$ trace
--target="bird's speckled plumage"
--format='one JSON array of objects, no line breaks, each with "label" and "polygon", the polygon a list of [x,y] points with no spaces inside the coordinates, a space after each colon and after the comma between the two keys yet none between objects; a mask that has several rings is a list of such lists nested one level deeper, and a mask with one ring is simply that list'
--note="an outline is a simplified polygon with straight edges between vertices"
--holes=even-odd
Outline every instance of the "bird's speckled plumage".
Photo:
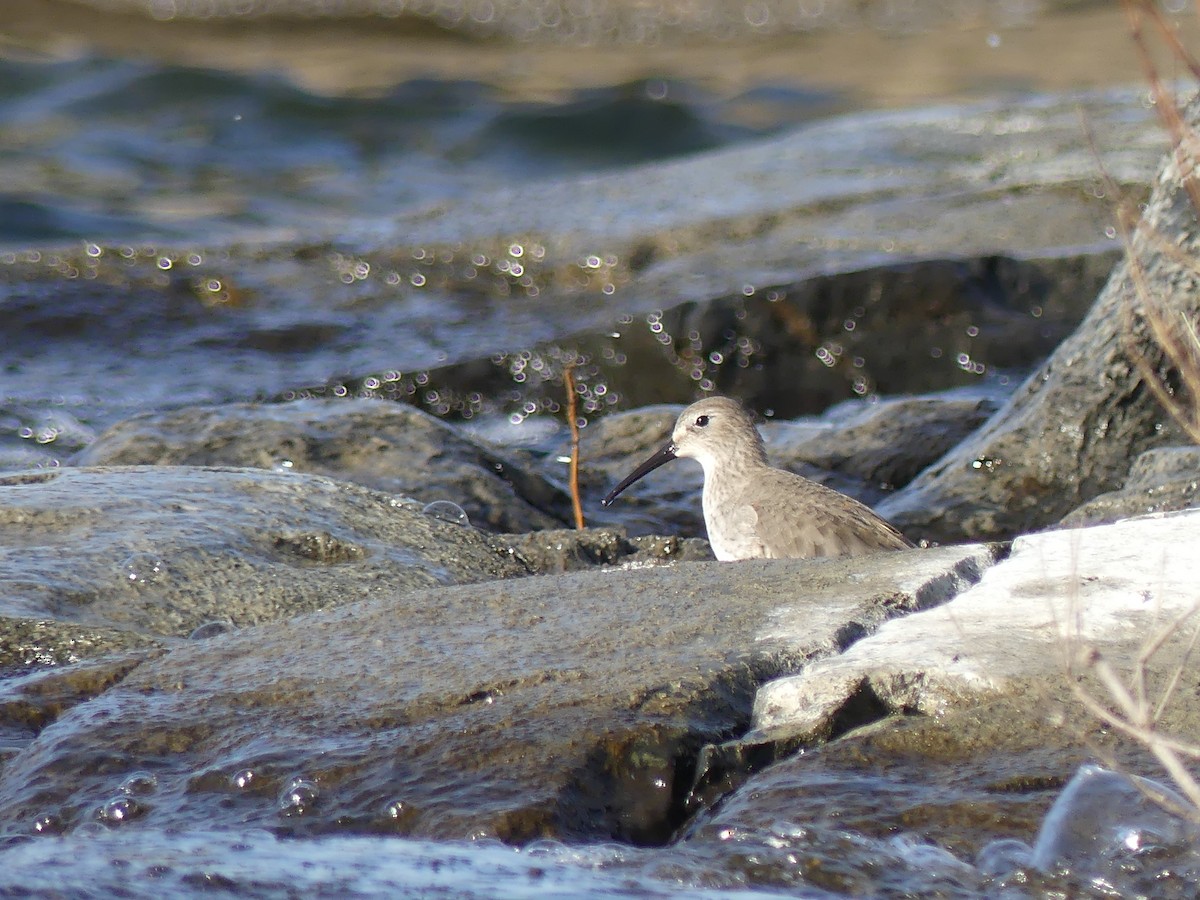
[{"label": "bird's speckled plumage", "polygon": [[736,402],[726,397],[709,397],[686,408],[677,420],[670,442],[628,476],[604,499],[606,505],[633,482],[669,460],[678,457],[696,459],[704,468],[703,510],[710,543],[718,560],[762,558],[803,558],[854,555],[913,547],[899,532],[859,501],[805,478],[769,465],[761,437],[749,414]]}]

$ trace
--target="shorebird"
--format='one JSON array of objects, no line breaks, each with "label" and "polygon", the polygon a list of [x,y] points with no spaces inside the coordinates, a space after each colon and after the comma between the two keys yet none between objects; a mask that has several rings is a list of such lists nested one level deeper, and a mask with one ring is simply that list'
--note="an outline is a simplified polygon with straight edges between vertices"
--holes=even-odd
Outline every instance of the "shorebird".
[{"label": "shorebird", "polygon": [[715,395],[692,404],[678,416],[670,441],[623,479],[601,502],[607,508],[621,492],[653,470],[675,458],[697,459],[705,471],[702,504],[709,542],[718,561],[758,558],[806,558],[854,555],[914,547],[908,539],[859,501],[801,476],[769,466],[762,438],[749,414],[737,401]]}]

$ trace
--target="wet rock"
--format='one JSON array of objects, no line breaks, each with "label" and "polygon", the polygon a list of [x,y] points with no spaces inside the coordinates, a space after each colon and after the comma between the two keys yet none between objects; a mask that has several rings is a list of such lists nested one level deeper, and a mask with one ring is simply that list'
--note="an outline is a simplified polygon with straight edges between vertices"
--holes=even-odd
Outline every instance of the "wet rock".
[{"label": "wet rock", "polygon": [[1076,527],[1111,523],[1137,516],[1193,509],[1200,505],[1200,479],[1193,477],[1169,481],[1152,487],[1124,489],[1099,495],[1066,515],[1058,524],[1062,527]]},{"label": "wet rock", "polygon": [[831,474],[819,479],[872,504],[910,482],[921,471],[981,425],[998,407],[1003,396],[977,388],[930,395],[880,400],[874,403],[851,402],[834,407],[816,421],[791,423],[776,421],[763,426],[770,453],[785,467],[806,474],[804,467],[814,468]]},{"label": "wet rock", "polygon": [[540,574],[559,573],[590,568],[599,565],[619,565],[630,568],[673,562],[712,560],[713,556],[707,541],[701,539],[653,536],[629,537],[621,530],[590,528],[582,530],[547,530],[509,538],[507,543],[531,570]]},{"label": "wet rock", "polygon": [[561,527],[569,513],[569,499],[562,489],[529,470],[529,461],[463,436],[437,418],[405,405],[359,399],[342,401],[309,400],[283,404],[233,404],[141,414],[115,425],[73,460],[77,465],[145,465],[242,466],[318,474],[361,484],[376,490],[405,495],[426,503],[447,499],[462,508],[476,527],[511,533]]},{"label": "wet rock", "polygon": [[1200,504],[1200,449],[1193,447],[1168,447],[1142,453],[1135,462],[1122,489],[1094,497],[1064,517],[1059,524],[1064,527],[1104,524],[1135,516],[1193,508]]},{"label": "wet rock", "polygon": [[[758,692],[752,728],[739,739],[704,749],[692,793],[701,808],[723,800],[691,824],[681,847],[700,860],[731,839],[787,882],[854,895],[866,890],[862,867],[842,866],[835,848],[846,838],[884,841],[897,832],[932,855],[938,879],[965,879],[958,890],[991,895],[1005,876],[1037,893],[1076,888],[1092,877],[1033,870],[1027,844],[1023,863],[991,859],[990,872],[954,870],[940,854],[947,850],[960,860],[976,857],[998,840],[1031,841],[1076,768],[1099,755],[1131,772],[1162,773],[1148,748],[1120,738],[1073,695],[1075,688],[1107,708],[1113,705],[1089,661],[1101,658],[1121,678],[1132,679],[1150,641],[1163,634],[1168,639],[1148,660],[1144,683],[1152,706],[1189,657],[1196,610],[1191,571],[1200,545],[1200,512],[1026,536],[1014,542],[1011,555],[986,571],[981,581],[946,604],[889,621],[840,654],[812,661],[801,673],[769,682]],[[1189,883],[1154,851],[1114,861],[1133,894],[1149,885]],[[1194,735],[1200,713],[1192,697],[1176,692],[1154,725],[1167,735]],[[1080,863],[1089,874],[1114,833],[1108,819],[1084,814],[1070,829],[1076,842],[1097,851]],[[786,865],[787,854],[813,853],[825,862],[815,869]],[[906,865],[883,877],[904,877]]]},{"label": "wet rock", "polygon": [[480,407],[495,409],[493,398],[508,397],[499,408],[520,416],[523,410],[562,411],[562,369],[573,364],[586,415],[596,415],[613,407],[692,402],[699,390],[731,394],[783,417],[817,414],[843,400],[961,388],[1004,388],[1038,364],[1076,327],[1120,256],[1107,248],[1082,253],[1073,251],[1033,258],[937,259],[880,264],[873,256],[865,267],[832,273],[807,273],[793,281],[770,281],[621,317],[614,326],[567,334],[530,347],[385,379],[376,372],[297,388],[280,395],[333,397],[348,393],[410,402],[432,410],[474,415]]},{"label": "wet rock", "polygon": [[[0,581],[4,586],[0,614],[10,620],[47,619],[63,630],[52,646],[55,655],[82,644],[66,622],[108,635],[101,644],[116,642],[110,628],[145,636],[184,636],[209,622],[220,621],[246,626],[403,589],[528,574],[507,548],[475,529],[450,524],[423,513],[420,504],[315,475],[201,467],[68,468],[0,475]],[[14,659],[28,642],[19,631],[3,652]]]},{"label": "wet rock", "polygon": [[[1047,829],[1050,811],[1059,806],[1073,773],[1099,753],[1127,772],[1163,773],[1148,753],[1115,741],[1101,724],[1076,717],[1035,720],[1029,713],[1054,703],[1053,695],[995,698],[933,716],[892,716],[858,728],[829,743],[807,748],[760,771],[691,824],[671,852],[676,863],[703,868],[714,858],[723,860],[721,870],[754,871],[756,884],[840,896],[904,896],[913,887],[947,896],[995,897],[1011,886],[1015,896],[1089,896],[1100,877],[1122,886],[1119,896],[1192,895],[1196,874],[1194,845],[1177,841],[1182,829],[1154,829],[1169,816],[1154,815],[1150,802],[1126,803],[1109,793],[1111,804],[1070,805],[1084,815],[1051,829],[1072,844],[1072,865],[1040,872],[1031,862],[1033,842]],[[863,848],[887,862],[882,872],[854,861]]]},{"label": "wet rock", "polygon": [[657,405],[608,416],[590,424],[581,436],[580,490],[589,521],[597,526],[626,528],[632,534],[658,534],[697,537],[706,534],[700,500],[704,474],[699,466],[685,460],[661,468],[628,491],[610,508],[601,507],[600,500],[637,465],[667,442],[682,406]]},{"label": "wet rock", "polygon": [[1189,260],[1200,245],[1195,211],[1174,156],[1165,165],[1131,248],[1136,264],[1125,261],[1117,268],[1082,324],[984,427],[935,463],[905,490],[883,503],[879,511],[912,537],[946,541],[1005,537],[1047,526],[1091,498],[1119,488],[1125,481],[1132,461],[1148,449],[1183,442],[1182,431],[1150,386],[1153,380],[1180,397],[1187,379],[1162,347],[1161,332],[1185,349],[1191,340],[1181,323],[1195,321],[1200,312],[1200,280]]},{"label": "wet rock", "polygon": [[1149,488],[1157,485],[1200,475],[1200,447],[1192,446],[1164,447],[1148,451],[1140,455],[1134,462],[1125,485],[1126,489]]},{"label": "wet rock", "polygon": [[139,666],[95,701],[75,705],[22,749],[0,776],[0,828],[27,832],[41,816],[51,815],[69,831],[96,819],[127,778],[142,771],[155,773],[155,791],[139,799],[141,827],[170,828],[204,820],[210,827],[262,827],[289,834],[352,830],[441,837],[496,836],[509,841],[607,836],[637,842],[664,841],[685,815],[684,797],[700,746],[728,738],[746,726],[757,687],[764,680],[852,644],[894,615],[943,602],[976,580],[993,559],[987,548],[967,547],[889,554],[861,560],[757,561],[736,565],[704,563],[630,571],[588,572],[396,593],[181,646]]},{"label": "wet rock", "polygon": [[[1195,611],[1192,569],[1200,544],[1200,513],[1185,512],[1084,529],[1061,530],[1022,537],[1013,543],[1011,556],[987,572],[979,584],[943,606],[890,622],[840,656],[814,663],[801,675],[767,684],[756,701],[754,730],[748,742],[772,735],[807,740],[831,736],[835,729],[875,721],[890,713],[941,715],[999,698],[1018,702],[1036,697],[1023,714],[1032,727],[1062,712],[1073,682],[1098,690],[1084,661],[1084,647],[1100,652],[1117,670],[1134,664],[1150,636],[1177,618],[1181,623]],[[1172,665],[1186,658],[1186,627],[1165,644],[1153,660],[1155,670],[1170,672]],[[1183,703],[1163,714],[1162,727],[1171,728],[1171,715],[1193,718],[1200,712]],[[846,722],[846,709],[866,711],[856,721]],[[1041,698],[1056,698],[1049,710]]]},{"label": "wet rock", "polygon": [[138,648],[150,648],[160,646],[159,642],[149,637],[125,630],[70,622],[0,615],[0,673],[8,674],[30,668],[76,663],[87,658]]}]

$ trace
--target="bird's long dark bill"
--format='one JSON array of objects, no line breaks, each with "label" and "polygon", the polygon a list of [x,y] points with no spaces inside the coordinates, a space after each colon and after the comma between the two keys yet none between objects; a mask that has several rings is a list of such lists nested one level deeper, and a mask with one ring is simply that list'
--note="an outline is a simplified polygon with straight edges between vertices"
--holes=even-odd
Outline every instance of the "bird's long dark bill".
[{"label": "bird's long dark bill", "polygon": [[614,488],[601,502],[602,506],[607,507],[627,488],[655,469],[676,458],[676,449],[673,441],[668,443],[640,465]]}]

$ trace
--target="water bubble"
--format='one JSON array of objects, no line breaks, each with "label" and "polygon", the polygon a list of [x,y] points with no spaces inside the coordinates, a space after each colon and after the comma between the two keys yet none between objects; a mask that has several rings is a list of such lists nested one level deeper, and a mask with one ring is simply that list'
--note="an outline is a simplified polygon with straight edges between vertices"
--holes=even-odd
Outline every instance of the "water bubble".
[{"label": "water bubble", "polygon": [[291,779],[280,793],[277,803],[279,814],[286,817],[303,815],[311,810],[319,798],[320,792],[315,782],[299,776]]},{"label": "water bubble", "polygon": [[229,633],[236,630],[236,626],[229,622],[223,621],[213,621],[202,624],[189,633],[188,640],[198,641],[208,639],[222,634]]},{"label": "water bubble", "polygon": [[139,817],[147,811],[145,806],[132,797],[125,795],[120,795],[109,800],[97,810],[96,816],[99,821],[108,825],[119,825]]},{"label": "water bubble", "polygon": [[468,515],[461,507],[451,501],[439,500],[427,504],[422,510],[424,514],[431,516],[450,523],[465,526],[470,524]]},{"label": "water bubble", "polygon": [[162,582],[166,575],[166,566],[162,559],[152,553],[138,552],[129,555],[120,565],[120,570],[123,576],[128,582],[140,585],[149,585]]},{"label": "water bubble", "polygon": [[252,786],[253,782],[257,779],[256,773],[250,769],[244,769],[232,775],[231,782],[232,786],[240,790],[245,790]]},{"label": "water bubble", "polygon": [[150,773],[144,772],[136,772],[125,779],[119,789],[122,794],[129,796],[145,796],[155,793],[158,787],[157,777]]}]

